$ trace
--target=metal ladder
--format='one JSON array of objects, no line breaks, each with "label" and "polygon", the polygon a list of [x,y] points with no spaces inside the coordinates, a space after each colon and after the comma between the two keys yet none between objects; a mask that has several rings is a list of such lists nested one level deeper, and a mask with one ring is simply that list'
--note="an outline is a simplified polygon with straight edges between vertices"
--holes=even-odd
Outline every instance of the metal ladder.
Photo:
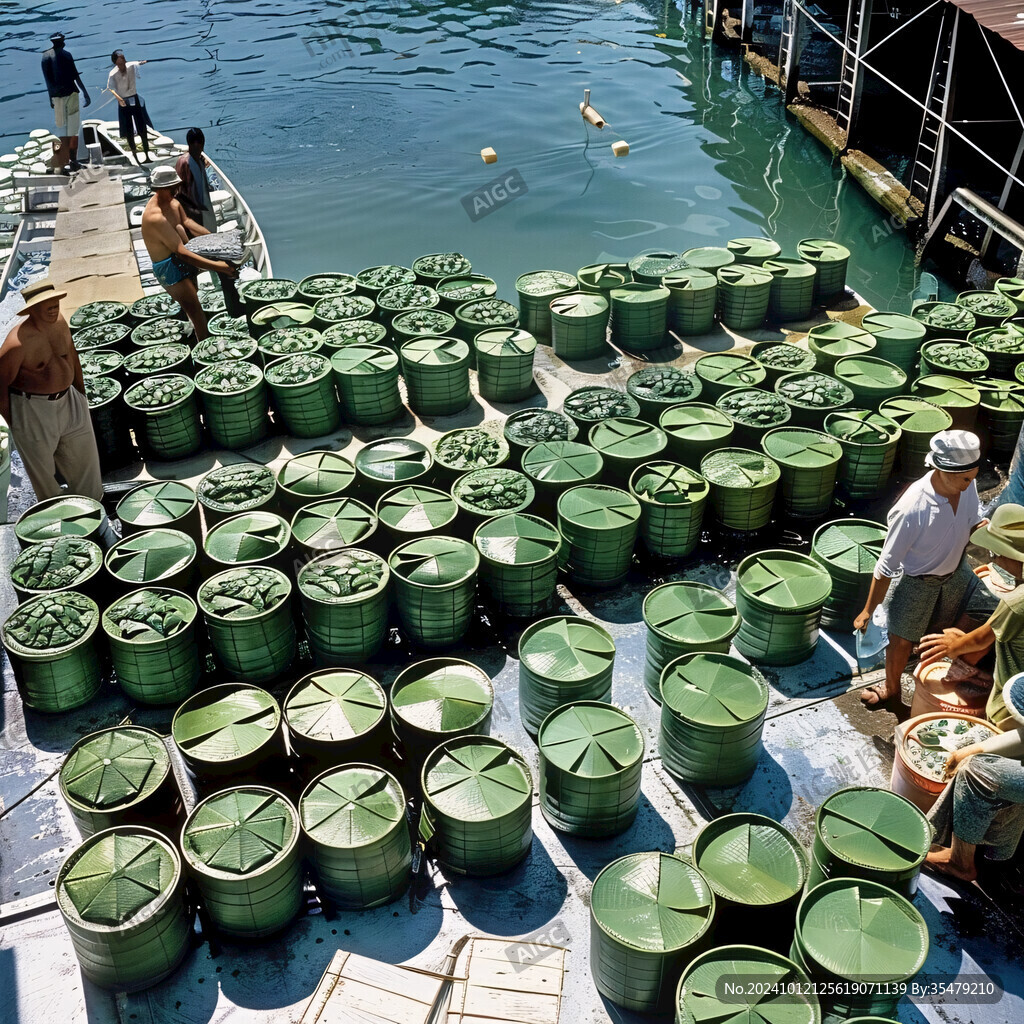
[{"label": "metal ladder", "polygon": [[911,196],[923,203],[927,223],[931,223],[935,213],[937,185],[935,174],[943,128],[947,116],[949,97],[948,90],[950,63],[953,56],[957,8],[948,3],[944,8],[935,51],[928,90],[908,185]]},{"label": "metal ladder", "polygon": [[860,50],[860,37],[865,6],[869,8],[873,0],[850,0],[847,11],[845,37],[847,48],[843,52],[836,115],[837,126],[845,134],[848,146],[850,129],[852,122],[860,72],[859,58]]},{"label": "metal ladder", "polygon": [[787,67],[794,45],[796,20],[792,0],[783,0],[782,19],[778,59],[779,86],[783,93],[784,97],[788,95],[788,86],[782,82],[787,72]]}]

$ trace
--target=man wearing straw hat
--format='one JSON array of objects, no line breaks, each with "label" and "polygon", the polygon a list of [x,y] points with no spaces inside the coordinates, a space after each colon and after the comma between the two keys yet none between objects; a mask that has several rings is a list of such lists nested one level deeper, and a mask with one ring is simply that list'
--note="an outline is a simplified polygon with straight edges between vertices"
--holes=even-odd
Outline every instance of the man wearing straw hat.
[{"label": "man wearing straw hat", "polygon": [[60,312],[60,300],[67,295],[47,279],[31,284],[20,292],[25,303],[17,313],[24,319],[9,332],[0,349],[0,413],[10,426],[12,435],[38,501],[63,493],[55,475],[58,470],[68,485],[68,492],[102,500],[103,488],[98,452],[84,389],[83,373],[67,322]]},{"label": "man wearing straw hat", "polygon": [[933,436],[925,462],[931,471],[910,485],[889,512],[887,537],[875,567],[865,607],[853,622],[855,630],[865,631],[875,609],[885,600],[888,614],[888,642],[885,661],[885,682],[862,689],[861,698],[868,707],[878,706],[901,693],[901,678],[915,646],[927,632],[956,622],[978,581],[967,564],[965,552],[972,531],[983,522],[975,480],[981,461],[979,437],[965,430],[946,430]]}]

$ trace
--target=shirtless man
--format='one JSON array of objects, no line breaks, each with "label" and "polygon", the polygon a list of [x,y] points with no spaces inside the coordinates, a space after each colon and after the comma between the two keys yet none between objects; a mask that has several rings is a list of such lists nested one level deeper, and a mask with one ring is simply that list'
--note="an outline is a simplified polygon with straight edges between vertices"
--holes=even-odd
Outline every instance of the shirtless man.
[{"label": "shirtless man", "polygon": [[179,302],[195,328],[195,341],[201,341],[208,337],[205,314],[200,304],[196,282],[198,270],[207,270],[236,278],[238,269],[223,261],[211,260],[188,251],[185,244],[191,236],[209,234],[205,228],[188,217],[180,203],[173,196],[182,181],[171,167],[158,167],[152,172],[150,184],[154,194],[144,210],[141,226],[143,241],[152,260],[154,276],[170,296]]},{"label": "shirtless man", "polygon": [[54,473],[58,470],[68,484],[68,492],[102,500],[103,488],[97,447],[84,390],[83,373],[67,322],[60,312],[60,300],[67,295],[46,279],[26,287],[21,294],[26,303],[17,314],[26,318],[9,332],[0,349],[0,413],[10,426],[13,439],[39,501],[62,494]]}]

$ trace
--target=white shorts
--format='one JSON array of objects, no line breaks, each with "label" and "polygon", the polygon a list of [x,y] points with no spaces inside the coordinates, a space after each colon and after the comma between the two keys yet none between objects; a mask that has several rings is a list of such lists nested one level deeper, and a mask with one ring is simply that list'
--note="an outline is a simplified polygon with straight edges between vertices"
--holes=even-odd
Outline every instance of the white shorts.
[{"label": "white shorts", "polygon": [[63,130],[57,134],[61,137],[74,137],[79,135],[80,127],[80,110],[79,95],[77,92],[63,97],[53,97],[56,127]]}]

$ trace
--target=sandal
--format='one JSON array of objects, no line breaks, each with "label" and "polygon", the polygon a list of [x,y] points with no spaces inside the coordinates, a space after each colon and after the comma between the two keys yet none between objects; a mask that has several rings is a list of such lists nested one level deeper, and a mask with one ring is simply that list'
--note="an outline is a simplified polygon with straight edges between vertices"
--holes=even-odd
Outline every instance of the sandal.
[{"label": "sandal", "polygon": [[860,694],[860,698],[865,707],[870,708],[880,707],[897,696],[896,694],[886,694],[883,683],[876,683],[863,689]]}]

